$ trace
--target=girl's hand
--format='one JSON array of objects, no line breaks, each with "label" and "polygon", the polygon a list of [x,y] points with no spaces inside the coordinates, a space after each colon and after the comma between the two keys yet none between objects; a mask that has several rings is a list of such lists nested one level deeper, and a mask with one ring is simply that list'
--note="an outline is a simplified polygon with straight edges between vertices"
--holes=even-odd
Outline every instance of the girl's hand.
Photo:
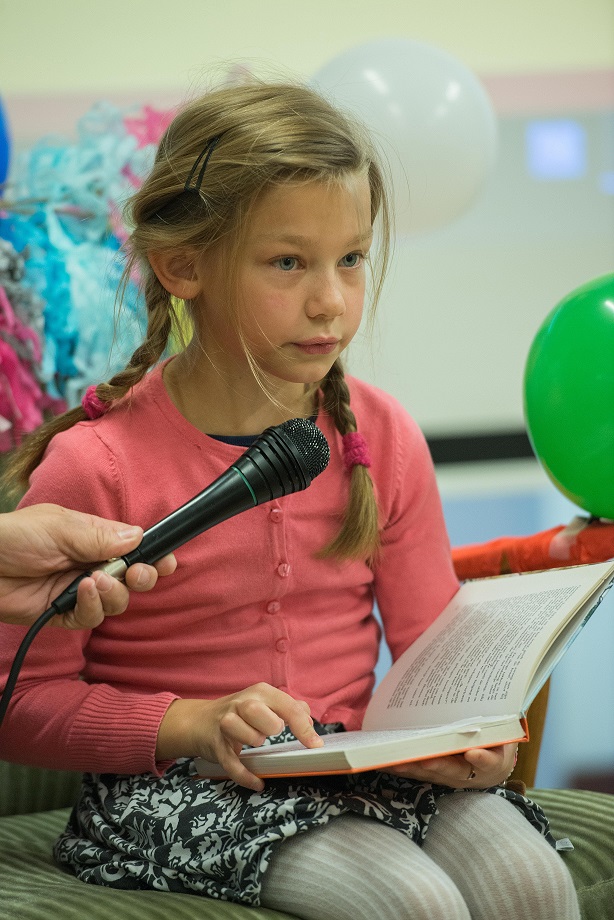
[{"label": "girl's hand", "polygon": [[[388,767],[386,772],[430,783],[444,785],[454,788],[470,788],[483,789],[498,785],[506,780],[512,771],[514,766],[517,747],[516,742],[487,749],[472,749],[462,754],[436,758]],[[472,771],[476,776],[470,778]]]},{"label": "girl's hand", "polygon": [[160,724],[155,757],[160,761],[186,756],[200,756],[209,761],[219,763],[230,778],[240,785],[255,791],[263,791],[264,782],[249,771],[240,760],[238,755],[244,745],[260,746],[268,736],[277,734],[287,725],[299,741],[307,747],[319,747],[324,743],[314,730],[308,703],[294,699],[286,693],[266,683],[259,683],[244,690],[216,700],[175,700],[170,706]]}]

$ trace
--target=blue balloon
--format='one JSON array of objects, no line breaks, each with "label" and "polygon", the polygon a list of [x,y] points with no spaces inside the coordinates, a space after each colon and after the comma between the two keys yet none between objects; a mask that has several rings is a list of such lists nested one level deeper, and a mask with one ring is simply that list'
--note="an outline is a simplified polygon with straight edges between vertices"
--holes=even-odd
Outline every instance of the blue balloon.
[{"label": "blue balloon", "polygon": [[10,153],[10,143],[8,123],[1,99],[0,100],[0,185],[5,182],[8,172]]}]

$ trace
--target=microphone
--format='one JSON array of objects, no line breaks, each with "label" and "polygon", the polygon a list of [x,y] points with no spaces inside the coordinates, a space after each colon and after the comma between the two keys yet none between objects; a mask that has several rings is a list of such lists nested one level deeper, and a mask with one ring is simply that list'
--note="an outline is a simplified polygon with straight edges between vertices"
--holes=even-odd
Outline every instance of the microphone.
[{"label": "microphone", "polygon": [[[196,536],[228,518],[258,505],[304,489],[327,467],[330,457],[329,445],[321,431],[309,419],[295,418],[280,425],[266,429],[229,469],[211,484],[182,506],[144,532],[141,543],[133,551],[96,567],[121,580],[128,567],[137,561],[152,564]],[[13,661],[0,701],[0,726],[3,720],[27,651],[39,630],[56,615],[66,613],[75,607],[78,584],[92,572],[88,571],[78,576],[34,623],[24,638]]]},{"label": "microphone", "polygon": [[[304,489],[327,467],[330,457],[329,446],[322,432],[309,419],[295,418],[280,425],[266,429],[237,461],[211,484],[179,508],[144,532],[141,543],[135,549],[123,556],[110,560],[97,568],[121,580],[128,567],[136,562],[153,563],[201,533],[235,515],[258,505]],[[75,607],[77,588],[82,579],[91,574],[91,570],[80,575],[53,601],[49,610],[49,619],[54,615],[68,612]]]}]

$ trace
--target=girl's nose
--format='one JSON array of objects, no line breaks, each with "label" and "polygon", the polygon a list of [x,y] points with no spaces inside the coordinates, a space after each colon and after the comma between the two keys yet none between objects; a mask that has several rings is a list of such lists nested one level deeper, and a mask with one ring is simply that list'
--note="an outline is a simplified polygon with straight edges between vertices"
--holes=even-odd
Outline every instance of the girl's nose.
[{"label": "girl's nose", "polygon": [[323,276],[319,276],[314,282],[308,294],[306,305],[306,311],[310,317],[325,316],[329,319],[344,313],[346,308],[344,296],[337,279]]}]

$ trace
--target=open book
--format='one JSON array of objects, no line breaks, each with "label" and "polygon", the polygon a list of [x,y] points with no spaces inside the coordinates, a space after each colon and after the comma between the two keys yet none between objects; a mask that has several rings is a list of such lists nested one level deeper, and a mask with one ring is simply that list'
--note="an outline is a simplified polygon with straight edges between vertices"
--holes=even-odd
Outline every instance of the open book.
[{"label": "open book", "polygon": [[[532,573],[476,580],[464,583],[437,619],[394,664],[376,690],[365,713],[361,730],[324,736],[324,747],[308,750],[298,740],[243,750],[240,756],[250,771],[262,777],[356,772],[511,742],[528,740],[526,710],[614,581],[614,561]],[[195,761],[200,776],[214,778],[225,776],[222,767],[199,758]]]}]

